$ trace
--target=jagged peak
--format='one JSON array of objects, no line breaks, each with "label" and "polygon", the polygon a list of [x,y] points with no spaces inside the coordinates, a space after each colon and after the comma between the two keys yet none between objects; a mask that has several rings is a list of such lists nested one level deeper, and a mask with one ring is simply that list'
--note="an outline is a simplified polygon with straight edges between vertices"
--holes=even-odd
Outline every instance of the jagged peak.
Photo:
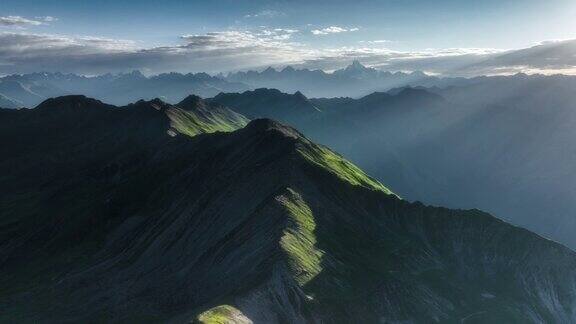
[{"label": "jagged peak", "polygon": [[357,59],[355,59],[350,66],[350,67],[361,68],[365,68],[365,66]]},{"label": "jagged peak", "polygon": [[371,68],[367,67],[360,62],[360,61],[356,59],[349,65],[344,69],[347,71],[361,71],[374,70]]}]

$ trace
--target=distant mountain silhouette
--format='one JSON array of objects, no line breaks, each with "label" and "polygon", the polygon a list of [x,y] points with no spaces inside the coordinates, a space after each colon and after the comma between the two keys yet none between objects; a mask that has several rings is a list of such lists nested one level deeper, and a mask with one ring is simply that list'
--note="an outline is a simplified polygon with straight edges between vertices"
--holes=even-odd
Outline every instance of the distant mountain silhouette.
[{"label": "distant mountain silhouette", "polygon": [[[401,72],[394,73],[364,66],[357,60],[347,67],[330,73],[319,70],[297,69],[289,66],[279,71],[271,67],[260,72],[252,71],[232,73],[225,75],[212,76],[205,73],[185,74],[172,72],[148,77],[137,71],[115,75],[109,74],[91,77],[58,73],[35,73],[23,75],[12,75],[0,78],[0,95],[16,102],[16,106],[33,107],[48,98],[65,95],[84,94],[112,104],[122,105],[142,99],[147,100],[157,97],[175,104],[191,93],[204,98],[213,97],[220,93],[234,93],[263,88],[277,89],[287,93],[299,92],[309,98],[333,98],[342,97],[359,98],[375,92],[388,92],[393,89],[412,88],[444,89],[450,87],[462,87],[470,85],[497,83],[502,80],[522,78],[524,75],[465,78],[440,77],[428,75],[422,72],[405,73]],[[550,78],[561,78],[557,76],[549,76],[534,75],[529,78],[541,79],[544,83]],[[562,77],[569,83],[576,83],[576,77]],[[15,104],[6,104],[7,107],[15,107]]]},{"label": "distant mountain silhouette", "polygon": [[391,88],[430,82],[438,82],[437,78],[425,74],[421,72],[407,73],[398,72],[394,73],[367,68],[358,61],[354,61],[350,66],[332,73],[327,73],[321,70],[295,69],[291,66],[279,71],[270,67],[261,72],[254,71],[231,73],[226,76],[226,80],[243,83],[255,88],[274,88],[291,93],[299,91],[310,97],[338,97],[345,96],[356,97],[365,95],[375,91],[384,91]]},{"label": "distant mountain silhouette", "polygon": [[168,73],[147,77],[137,70],[129,73],[114,75],[109,74],[95,77],[88,77],[72,74],[50,73],[38,73],[22,75],[13,75],[0,78],[0,94],[20,102],[27,107],[34,107],[46,98],[71,94],[81,94],[91,96],[112,104],[125,104],[142,99],[148,100],[153,98],[160,97],[169,102],[176,103],[191,93],[204,97],[210,97],[222,92],[232,92],[248,90],[248,86],[237,83],[231,83],[204,73],[190,74]]}]

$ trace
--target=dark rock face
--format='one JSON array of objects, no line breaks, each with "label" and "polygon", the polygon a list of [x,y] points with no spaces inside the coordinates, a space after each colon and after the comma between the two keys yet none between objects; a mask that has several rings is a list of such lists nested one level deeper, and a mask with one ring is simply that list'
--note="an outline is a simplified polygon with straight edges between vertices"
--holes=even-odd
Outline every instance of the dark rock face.
[{"label": "dark rock face", "polygon": [[[309,141],[294,129],[270,120],[256,120],[233,132],[190,135],[187,117],[175,128],[170,111],[177,108],[157,102],[142,102],[122,108],[102,106],[98,109],[59,110],[56,106],[84,107],[87,98],[59,98],[50,104],[51,109],[0,112],[0,180],[0,300],[0,322],[187,322],[194,319],[208,321],[212,315],[262,323],[348,323],[409,322],[420,323],[473,321],[516,323],[569,323],[575,321],[576,256],[571,250],[481,212],[429,207],[404,201],[338,155]],[[17,146],[6,139],[21,138]]]}]

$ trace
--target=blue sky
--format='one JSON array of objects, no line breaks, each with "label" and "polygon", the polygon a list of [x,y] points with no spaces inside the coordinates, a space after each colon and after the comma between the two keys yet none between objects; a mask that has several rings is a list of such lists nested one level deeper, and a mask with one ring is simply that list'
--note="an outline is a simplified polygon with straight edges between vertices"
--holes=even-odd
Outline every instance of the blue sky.
[{"label": "blue sky", "polygon": [[[397,58],[391,53],[403,53],[404,57],[416,58],[437,56],[486,55],[500,51],[526,48],[550,39],[572,39],[576,28],[576,2],[565,0],[486,0],[482,1],[456,0],[403,0],[307,1],[297,0],[267,1],[215,0],[211,1],[141,0],[101,0],[97,1],[63,0],[1,0],[0,5],[0,37],[4,37],[5,51],[0,38],[0,73],[10,73],[33,69],[60,69],[67,71],[93,73],[139,68],[153,73],[170,69],[188,71],[205,70],[211,72],[259,67],[265,65],[291,64],[329,69],[338,67],[356,55],[374,66],[390,66],[390,58]],[[71,61],[56,56],[58,47],[74,55]],[[21,57],[23,53],[41,63],[32,64]],[[153,60],[171,60],[154,64]],[[133,61],[123,67],[122,61]]]}]

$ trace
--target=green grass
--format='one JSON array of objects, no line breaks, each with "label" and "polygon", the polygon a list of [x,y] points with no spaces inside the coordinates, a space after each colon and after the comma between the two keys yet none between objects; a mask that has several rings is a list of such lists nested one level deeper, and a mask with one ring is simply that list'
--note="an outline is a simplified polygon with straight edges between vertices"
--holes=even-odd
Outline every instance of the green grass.
[{"label": "green grass", "polygon": [[295,278],[299,285],[303,286],[320,273],[322,270],[321,264],[323,252],[316,248],[316,238],[314,233],[316,226],[313,215],[311,210],[297,193],[289,188],[289,196],[282,196],[282,203],[288,210],[293,226],[286,229],[280,243],[282,248],[287,252],[289,266]]},{"label": "green grass", "polygon": [[199,323],[206,324],[217,324],[250,323],[244,315],[237,309],[231,306],[227,305],[222,305],[213,308],[202,313],[197,318]]},{"label": "green grass", "polygon": [[170,108],[167,112],[171,122],[171,126],[179,133],[193,137],[194,136],[205,133],[226,132],[231,132],[243,127],[247,124],[248,120],[240,115],[234,114],[232,113],[228,114],[219,111],[211,112],[188,111],[177,108]]},{"label": "green grass", "polygon": [[302,145],[297,151],[307,160],[328,170],[343,180],[355,185],[374,190],[382,191],[388,194],[394,194],[393,192],[374,179],[370,177],[357,167],[337,154],[324,147],[312,145]]}]

